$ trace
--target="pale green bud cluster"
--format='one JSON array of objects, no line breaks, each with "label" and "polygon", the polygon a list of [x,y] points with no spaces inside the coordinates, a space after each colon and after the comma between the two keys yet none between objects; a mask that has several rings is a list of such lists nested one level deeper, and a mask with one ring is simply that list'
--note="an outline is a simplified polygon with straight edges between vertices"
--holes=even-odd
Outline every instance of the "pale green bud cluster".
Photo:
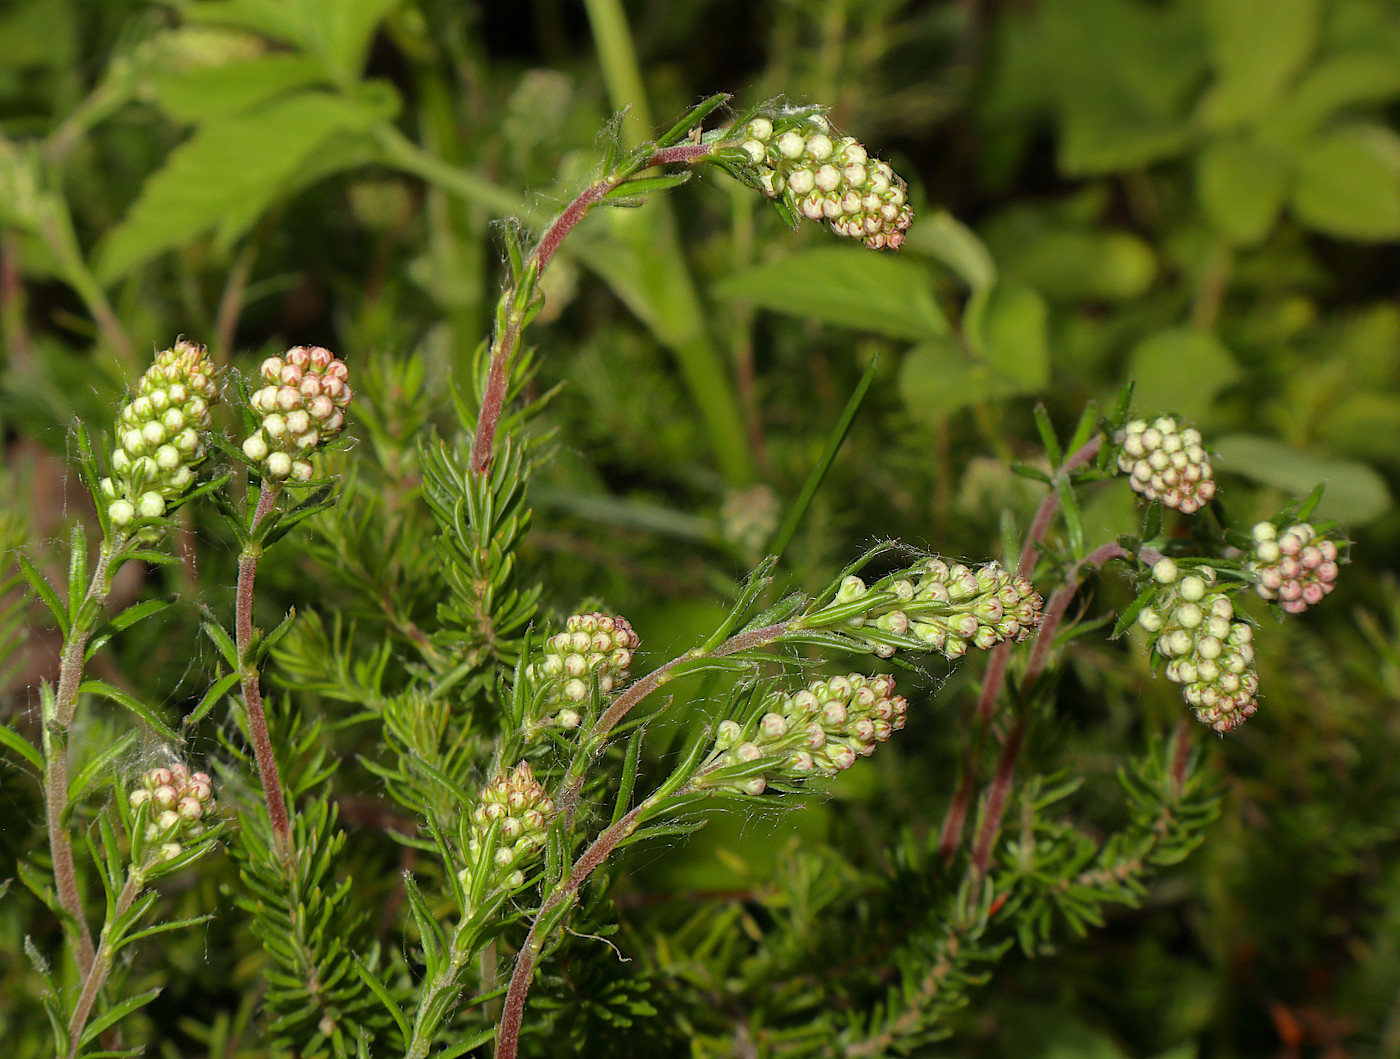
[{"label": "pale green bud cluster", "polygon": [[1170,416],[1160,416],[1151,423],[1140,419],[1129,421],[1114,439],[1120,447],[1117,462],[1120,471],[1129,475],[1132,488],[1150,500],[1161,500],[1165,506],[1190,514],[1200,509],[1215,495],[1216,487],[1209,458],[1203,447],[1201,434]]},{"label": "pale green bud cluster", "polygon": [[873,651],[881,657],[891,657],[898,646],[917,646],[938,651],[950,659],[961,658],[970,646],[985,650],[1006,639],[1021,642],[1040,624],[1043,601],[1027,578],[1010,574],[998,562],[990,562],[975,569],[933,557],[872,589],[854,574],[844,579],[837,594],[836,603],[874,597],[871,609],[846,621],[846,631],[869,642]]},{"label": "pale green bud cluster", "polygon": [[1172,559],[1162,559],[1153,566],[1152,577],[1165,591],[1137,615],[1137,625],[1155,636],[1155,651],[1165,661],[1164,674],[1170,680],[1183,686],[1184,699],[1194,708],[1197,718],[1221,733],[1234,729],[1257,711],[1258,678],[1254,666],[1253,627],[1236,617],[1231,599],[1215,586],[1216,572],[1208,567],[1196,567],[1184,576]]},{"label": "pale green bud cluster", "polygon": [[1309,523],[1296,523],[1280,531],[1272,522],[1261,522],[1252,529],[1253,547],[1246,566],[1256,577],[1255,590],[1263,599],[1276,600],[1284,610],[1297,615],[1318,602],[1333,590],[1339,573],[1337,541],[1321,535]]},{"label": "pale green bud cluster", "polygon": [[116,446],[111,459],[112,475],[99,483],[112,524],[120,530],[137,518],[157,518],[165,514],[167,502],[180,496],[194,481],[194,468],[206,455],[204,433],[211,425],[210,407],[218,398],[216,370],[204,346],[181,339],[171,348],[158,353],[149,369],[139,378],[131,398],[121,408],[114,428]]},{"label": "pale green bud cluster", "polygon": [[173,859],[184,852],[183,842],[199,838],[205,830],[205,819],[216,810],[210,777],[203,772],[193,772],[182,763],[167,768],[161,767],[150,769],[143,775],[141,783],[129,793],[129,803],[134,810],[146,810],[144,834],[146,842],[158,845],[158,855],[165,860]]},{"label": "pale green bud cluster", "polygon": [[244,456],[261,465],[270,479],[280,481],[290,478],[304,483],[314,475],[310,456],[317,447],[333,439],[344,427],[344,410],[354,395],[346,382],[348,372],[345,364],[324,347],[296,346],[279,357],[268,357],[259,368],[265,385],[251,395],[250,405],[262,421],[254,433],[242,443]]},{"label": "pale green bud cluster", "polygon": [[[763,774],[754,775],[746,766],[762,763],[765,771],[788,783],[812,775],[831,776],[850,767],[858,757],[870,757],[880,743],[905,726],[908,705],[904,697],[894,694],[894,678],[888,675],[866,676],[852,674],[816,680],[797,693],[771,695],[764,711],[744,727],[731,720],[720,724],[713,752],[696,785],[725,784],[743,793],[758,795],[766,789],[768,780]],[[725,774],[741,768],[744,774],[736,780]]]},{"label": "pale green bud cluster", "polygon": [[544,644],[545,656],[527,666],[527,675],[541,687],[546,714],[568,729],[580,725],[581,715],[574,707],[588,699],[591,693],[590,681],[595,681],[600,692],[606,695],[627,682],[634,653],[641,641],[628,621],[621,616],[595,612],[568,616],[564,632],[551,636]]},{"label": "pale green bud cluster", "polygon": [[861,240],[871,249],[900,248],[913,216],[905,182],[884,162],[872,158],[856,139],[835,135],[826,119],[817,113],[754,118],[732,134],[755,172],[756,183],[770,198],[784,197],[795,212],[809,219],[824,222],[838,235]]},{"label": "pale green bud cluster", "polygon": [[485,859],[489,859],[491,882],[487,889],[515,889],[524,883],[523,867],[536,856],[546,840],[549,822],[556,808],[526,762],[521,762],[507,774],[497,776],[482,789],[478,803],[471,812],[466,854],[467,866],[459,872],[459,878],[466,884]]}]

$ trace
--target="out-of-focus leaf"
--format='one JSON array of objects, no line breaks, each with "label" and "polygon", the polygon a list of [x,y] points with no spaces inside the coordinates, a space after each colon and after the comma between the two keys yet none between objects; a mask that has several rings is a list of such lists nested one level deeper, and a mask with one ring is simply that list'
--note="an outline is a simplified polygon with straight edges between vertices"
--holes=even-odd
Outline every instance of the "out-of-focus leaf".
[{"label": "out-of-focus leaf", "polygon": [[256,110],[203,124],[192,138],[173,151],[164,167],[148,178],[140,196],[124,220],[104,239],[98,254],[98,275],[107,282],[121,277],[146,260],[216,227],[221,241],[227,243],[247,229],[275,199],[305,184],[309,170],[322,175],[317,159],[343,137],[362,138],[374,123],[393,114],[394,103],[384,94],[368,93],[356,99],[320,92],[305,92],[277,100]]},{"label": "out-of-focus leaf", "polygon": [[1318,508],[1318,516],[1360,524],[1378,517],[1391,507],[1392,499],[1384,479],[1371,467],[1355,461],[1325,458],[1295,449],[1276,439],[1238,434],[1210,440],[1210,446],[1219,456],[1219,470],[1234,472],[1301,497],[1321,482],[1327,487]]},{"label": "out-of-focus leaf", "polygon": [[962,323],[964,336],[970,347],[979,354],[993,373],[1018,384],[1026,391],[1038,389],[1047,383],[1049,375],[1049,352],[1046,333],[1047,311],[1044,300],[1036,290],[1013,278],[1007,278],[993,287],[978,291],[969,302]]},{"label": "out-of-focus leaf", "polygon": [[1016,210],[993,221],[984,233],[987,243],[1003,271],[1014,272],[1052,300],[1118,300],[1138,297],[1153,283],[1157,268],[1153,250],[1140,237],[1128,232],[1065,226],[1029,210]]},{"label": "out-of-focus leaf", "polygon": [[921,339],[949,333],[949,325],[932,297],[928,274],[914,262],[863,249],[828,246],[732,273],[711,289],[719,299],[744,299],[753,305],[783,313],[900,338]]},{"label": "out-of-focus leaf", "polygon": [[1144,409],[1171,410],[1198,421],[1208,412],[1217,393],[1239,376],[1239,369],[1228,349],[1211,333],[1187,327],[1180,327],[1160,331],[1145,338],[1136,345],[1129,358],[1129,373],[1135,381],[1137,404]]},{"label": "out-of-focus leaf", "polygon": [[975,233],[945,210],[940,209],[930,217],[921,219],[909,231],[906,248],[928,253],[949,268],[974,291],[983,290],[996,282],[997,276],[996,264],[987,248]]},{"label": "out-of-focus leaf", "polygon": [[244,61],[160,72],[152,80],[161,108],[179,121],[199,122],[234,114],[260,104],[287,91],[315,84],[323,79],[321,68],[315,60],[301,54],[275,53]]},{"label": "out-of-focus leaf", "polygon": [[1238,139],[1225,139],[1207,146],[1197,157],[1197,187],[1202,206],[1216,228],[1235,244],[1244,245],[1256,244],[1270,232],[1283,205],[1288,190],[1291,160],[1278,149],[1257,142]]},{"label": "out-of-focus leaf", "polygon": [[1201,8],[1210,38],[1210,52],[1219,78],[1202,100],[1201,114],[1206,123],[1215,127],[1231,126],[1257,117],[1272,107],[1291,79],[1310,56],[1317,40],[1321,0],[1212,0]]},{"label": "out-of-focus leaf", "polygon": [[1364,47],[1337,53],[1323,58],[1303,76],[1294,90],[1260,125],[1260,135],[1272,142],[1299,144],[1305,142],[1328,120],[1344,108],[1383,102],[1400,94],[1400,50],[1381,47]]},{"label": "out-of-focus leaf", "polygon": [[1297,186],[1293,196],[1293,208],[1300,221],[1313,228],[1337,237],[1367,240],[1391,239],[1400,236],[1400,136],[1380,125],[1354,125],[1320,136],[1301,153]]}]

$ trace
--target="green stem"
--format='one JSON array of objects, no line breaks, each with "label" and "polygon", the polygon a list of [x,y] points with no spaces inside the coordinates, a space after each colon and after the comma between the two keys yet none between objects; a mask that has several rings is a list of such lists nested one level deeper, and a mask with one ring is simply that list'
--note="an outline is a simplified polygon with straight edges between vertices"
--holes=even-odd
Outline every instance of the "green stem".
[{"label": "green stem", "polygon": [[124,536],[102,545],[81,606],[74,611],[77,621],[71,626],[62,649],[59,685],[50,710],[44,712],[42,734],[45,764],[44,788],[47,825],[55,885],[60,905],[71,918],[78,968],[84,976],[90,972],[94,955],[93,945],[81,903],[71,842],[64,819],[68,804],[68,738],[76,713],[87,644],[101,615],[110,591],[113,556],[120,552],[125,542]]},{"label": "green stem", "polygon": [[68,1059],[77,1059],[82,1031],[89,1018],[98,994],[110,972],[114,954],[109,944],[111,927],[127,912],[144,885],[144,872],[134,867],[128,873],[127,880],[101,934],[97,952],[91,965],[85,973],[83,987],[68,1024],[67,1030],[69,1041]]}]

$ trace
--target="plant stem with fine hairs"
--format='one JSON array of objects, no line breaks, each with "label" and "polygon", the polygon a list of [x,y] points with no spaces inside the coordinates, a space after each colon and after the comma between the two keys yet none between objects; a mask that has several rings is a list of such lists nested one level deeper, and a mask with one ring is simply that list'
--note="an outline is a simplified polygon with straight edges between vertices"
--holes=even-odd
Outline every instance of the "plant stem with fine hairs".
[{"label": "plant stem with fine hairs", "polygon": [[[279,853],[285,863],[293,853],[290,820],[266,723],[257,669],[248,657],[253,635],[252,613],[255,577],[263,546],[255,540],[250,540],[240,557],[236,599],[235,638],[242,690],[250,737],[259,771],[270,822]],[[264,482],[249,530],[253,533],[272,510],[278,495],[278,487]]]}]

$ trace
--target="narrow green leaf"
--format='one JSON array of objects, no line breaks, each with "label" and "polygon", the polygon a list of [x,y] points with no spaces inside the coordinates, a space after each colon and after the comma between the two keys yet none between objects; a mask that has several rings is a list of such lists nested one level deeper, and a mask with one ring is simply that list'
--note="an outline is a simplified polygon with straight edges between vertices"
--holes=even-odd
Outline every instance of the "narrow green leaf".
[{"label": "narrow green leaf", "polygon": [[233,640],[217,621],[211,617],[200,626],[205,633],[218,648],[225,661],[235,672],[239,670],[238,652]]},{"label": "narrow green leaf", "polygon": [[39,751],[23,737],[3,723],[0,723],[0,745],[9,749],[29,763],[40,776],[44,773],[44,761]]},{"label": "narrow green leaf", "polygon": [[177,930],[211,921],[215,916],[211,913],[188,918],[161,922],[136,932],[125,935],[123,943],[125,945],[153,936]]},{"label": "narrow green leaf", "polygon": [[402,1009],[375,974],[366,967],[357,955],[352,957],[355,970],[364,984],[375,994],[396,1024],[405,1042],[409,1040],[411,1036],[409,1025]]},{"label": "narrow green leaf", "polygon": [[114,616],[95,632],[85,651],[85,658],[89,659],[116,634],[134,625],[144,619],[165,610],[176,601],[177,597],[172,596],[164,598],[144,601],[127,608]]},{"label": "narrow green leaf", "polygon": [[728,93],[717,93],[706,98],[689,111],[661,136],[655,142],[655,147],[662,148],[672,146],[679,143],[689,135],[692,129],[699,127],[710,114],[732,98]]},{"label": "narrow green leaf", "polygon": [[455,1059],[493,1040],[496,1034],[496,1030],[494,1026],[478,1032],[478,1033],[455,1043],[436,1053],[436,1059]]},{"label": "narrow green leaf", "polygon": [[876,375],[880,359],[878,354],[872,357],[828,437],[822,452],[768,548],[769,554],[781,556],[790,542],[848,434],[858,411]]},{"label": "narrow green leaf", "polygon": [[109,743],[92,756],[72,778],[69,783],[67,799],[70,806],[77,801],[90,785],[130,748],[135,741],[138,733],[134,730],[128,732],[123,736]]},{"label": "narrow green leaf", "polygon": [[263,662],[275,647],[291,628],[295,620],[296,610],[292,606],[282,620],[268,635],[255,639],[253,646],[252,657],[249,661],[254,668],[261,668]]},{"label": "narrow green leaf", "polygon": [[80,1045],[89,1043],[110,1027],[147,1004],[162,992],[162,988],[156,987],[128,998],[114,1005],[90,1021],[80,1037]]},{"label": "narrow green leaf", "polygon": [[87,545],[86,534],[80,522],[75,520],[70,531],[68,579],[68,606],[70,627],[78,623],[78,611],[86,598],[87,586]]},{"label": "narrow green leaf", "polygon": [[150,708],[121,689],[96,679],[83,682],[78,690],[83,693],[96,694],[121,706],[136,716],[162,738],[172,743],[179,743],[180,736],[155,714]]},{"label": "narrow green leaf", "polygon": [[181,722],[181,728],[187,728],[201,721],[219,701],[230,692],[240,679],[240,673],[236,670],[227,674],[209,688],[199,703]]},{"label": "narrow green leaf", "polygon": [[1063,461],[1063,453],[1048,414],[1043,404],[1037,403],[1034,410],[1034,418],[1043,444],[1049,457],[1051,467],[1057,469]]},{"label": "narrow green leaf", "polygon": [[1134,623],[1139,613],[1152,603],[1158,593],[1155,587],[1149,587],[1137,595],[1119,617],[1110,635],[1110,639],[1117,639],[1125,633]]},{"label": "narrow green leaf", "polygon": [[670,190],[689,182],[693,175],[691,170],[654,176],[629,179],[609,190],[603,198],[609,201],[635,196],[640,197],[648,194]]},{"label": "narrow green leaf", "polygon": [[31,587],[52,613],[64,637],[68,636],[70,629],[67,609],[48,582],[23,552],[16,552],[17,560],[21,570]]}]

